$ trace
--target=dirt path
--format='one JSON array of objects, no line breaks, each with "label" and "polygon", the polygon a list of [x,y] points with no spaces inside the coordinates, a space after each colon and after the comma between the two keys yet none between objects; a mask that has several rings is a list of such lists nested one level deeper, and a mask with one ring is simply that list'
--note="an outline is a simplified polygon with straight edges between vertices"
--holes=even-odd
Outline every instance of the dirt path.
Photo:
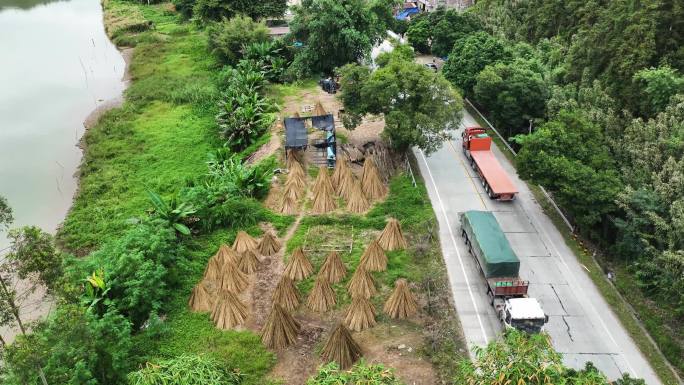
[{"label": "dirt path", "polygon": [[245,294],[248,304],[251,309],[250,315],[246,322],[246,328],[258,333],[264,324],[270,312],[272,304],[272,296],[284,269],[284,258],[287,242],[292,238],[305,214],[301,213],[295,220],[288,230],[284,237],[279,239],[282,247],[275,255],[263,257],[261,261],[262,265],[255,274],[250,279],[250,284]]}]

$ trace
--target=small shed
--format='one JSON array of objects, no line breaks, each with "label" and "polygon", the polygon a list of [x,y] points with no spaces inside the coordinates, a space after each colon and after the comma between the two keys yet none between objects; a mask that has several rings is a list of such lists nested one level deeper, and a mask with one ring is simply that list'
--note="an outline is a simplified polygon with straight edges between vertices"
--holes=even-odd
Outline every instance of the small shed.
[{"label": "small shed", "polygon": [[305,150],[308,145],[308,134],[305,125],[305,118],[293,117],[284,119],[286,139],[285,144],[285,149],[290,149]]}]

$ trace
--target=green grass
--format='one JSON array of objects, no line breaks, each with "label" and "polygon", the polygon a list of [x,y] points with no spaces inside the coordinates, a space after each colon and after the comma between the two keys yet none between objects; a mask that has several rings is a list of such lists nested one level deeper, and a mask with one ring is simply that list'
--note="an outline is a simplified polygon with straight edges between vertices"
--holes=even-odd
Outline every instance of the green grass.
[{"label": "green grass", "polygon": [[[206,53],[206,40],[203,33],[184,27],[183,32],[158,41],[140,41],[136,47],[130,67],[133,83],[126,92],[126,102],[122,107],[107,112],[96,126],[89,130],[84,137],[86,148],[80,174],[80,191],[59,235],[60,241],[70,250],[82,255],[108,239],[122,233],[128,221],[143,214],[150,207],[146,195],[146,188],[168,195],[178,190],[189,179],[205,172],[207,154],[221,144],[216,132],[213,106],[218,92],[214,83],[215,63]],[[137,6],[148,16],[158,16],[160,20],[152,19],[157,27],[155,34],[162,34],[172,28],[163,28],[169,17],[162,11],[151,12],[158,7]],[[109,0],[108,4],[118,7],[124,2]]]},{"label": "green grass", "polygon": [[273,84],[268,87],[267,96],[279,106],[283,106],[286,98],[293,97],[297,100],[303,100],[298,96],[304,91],[314,91],[318,86],[317,80],[312,79],[303,80],[287,84]]},{"label": "green grass", "polygon": [[[616,287],[607,280],[599,263],[581,244],[577,237],[572,233],[558,213],[537,185],[527,184],[546,214],[552,221],[580,263],[587,267],[587,273],[619,319],[622,324],[651,365],[662,382],[667,385],[676,385],[680,383],[677,379],[659,348],[655,346],[649,335],[653,338],[664,352],[675,351],[669,355],[673,362],[681,362],[682,358],[678,352],[671,346],[673,342],[672,337],[668,335],[670,331],[661,325],[667,324],[664,316],[654,311],[651,307],[647,305],[648,301],[642,294],[631,274],[624,266],[618,267]],[[493,140],[511,163],[515,165],[515,157],[505,146],[501,139],[496,134],[492,133]],[[466,105],[466,109],[482,127],[490,127],[473,108]],[[621,294],[629,293],[625,298]],[[646,330],[640,325],[640,319]]]}]

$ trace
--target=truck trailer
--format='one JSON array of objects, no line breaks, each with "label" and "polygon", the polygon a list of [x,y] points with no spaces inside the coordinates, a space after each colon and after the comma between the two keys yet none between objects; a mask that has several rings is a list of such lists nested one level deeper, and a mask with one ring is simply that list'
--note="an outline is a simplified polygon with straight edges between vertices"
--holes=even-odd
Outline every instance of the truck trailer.
[{"label": "truck trailer", "polygon": [[510,179],[494,155],[491,149],[492,138],[488,136],[483,128],[479,127],[466,127],[462,135],[462,148],[471,165],[480,177],[484,188],[490,198],[502,201],[509,201],[513,200],[518,192]]},{"label": "truck trailer", "polygon": [[537,299],[528,297],[529,281],[522,280],[519,276],[520,262],[492,213],[484,211],[468,211],[460,214],[460,218],[462,229],[462,235],[470,253],[475,259],[486,282],[487,292],[490,298],[490,303],[495,309],[500,320],[506,328],[513,328],[530,333],[539,333],[548,319]]}]

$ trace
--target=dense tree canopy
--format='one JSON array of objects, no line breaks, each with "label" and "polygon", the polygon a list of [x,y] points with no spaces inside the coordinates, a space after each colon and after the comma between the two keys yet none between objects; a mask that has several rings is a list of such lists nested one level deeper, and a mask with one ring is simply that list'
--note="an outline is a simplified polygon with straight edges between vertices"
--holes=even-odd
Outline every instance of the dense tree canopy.
[{"label": "dense tree canopy", "polygon": [[383,134],[396,149],[405,150],[415,145],[429,153],[434,150],[449,136],[448,129],[458,124],[461,118],[462,101],[460,96],[442,76],[411,60],[407,60],[400,50],[395,54],[381,67],[373,72],[366,68],[355,65],[349,65],[342,68],[342,98],[345,108],[345,126],[352,128],[359,124],[361,117],[366,114],[382,114],[386,120]]},{"label": "dense tree canopy", "polygon": [[444,76],[462,90],[467,97],[472,96],[474,87],[477,81],[476,77],[487,65],[491,65],[499,62],[506,62],[510,60],[511,54],[506,49],[503,41],[484,32],[478,32],[469,35],[459,40],[455,43],[447,61],[443,68]]},{"label": "dense tree canopy", "polygon": [[290,24],[292,38],[304,44],[301,50],[296,54],[292,69],[293,75],[299,77],[319,73],[329,74],[337,67],[367,58],[370,53],[372,46],[383,39],[387,28],[387,10],[391,9],[392,1],[388,0],[303,0],[301,6],[294,7],[294,18]]},{"label": "dense tree canopy", "polygon": [[516,161],[521,176],[542,184],[552,191],[560,193],[556,196],[561,204],[575,214],[578,223],[589,228],[600,221],[602,216],[615,210],[614,198],[622,186],[609,151],[606,145],[600,127],[590,122],[581,111],[561,111],[557,118],[546,123],[530,135],[518,136],[516,141],[523,146]]},{"label": "dense tree canopy", "polygon": [[497,127],[508,132],[509,137],[518,133],[527,132],[526,127],[533,120],[543,118],[545,111],[545,103],[549,96],[548,85],[540,72],[541,66],[533,62],[521,59],[508,63],[499,63],[486,67],[477,75],[474,90],[474,94],[477,101],[487,107]]},{"label": "dense tree canopy", "polygon": [[634,75],[633,79],[637,86],[638,98],[637,107],[641,115],[648,117],[654,117],[660,112],[664,111],[672,97],[679,93],[684,93],[684,76],[680,75],[677,70],[667,66],[662,66],[657,68],[642,69]]},{"label": "dense tree canopy", "polygon": [[482,25],[476,15],[470,12],[464,12],[451,8],[448,9],[441,6],[432,12],[419,14],[410,25],[407,31],[408,42],[418,51],[425,53],[431,53],[436,56],[441,57],[446,57],[451,51],[456,41],[470,34],[482,29]]}]

